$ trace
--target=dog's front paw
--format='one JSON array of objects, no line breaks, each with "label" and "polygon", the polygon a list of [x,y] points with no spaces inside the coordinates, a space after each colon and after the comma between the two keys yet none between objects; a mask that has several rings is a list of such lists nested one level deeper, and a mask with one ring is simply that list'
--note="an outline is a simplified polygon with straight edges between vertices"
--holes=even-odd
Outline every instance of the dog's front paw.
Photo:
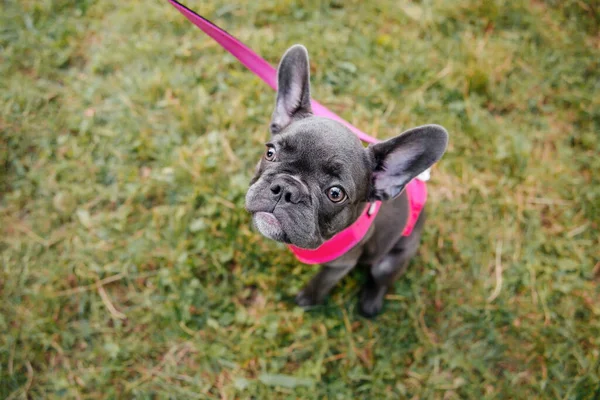
[{"label": "dog's front paw", "polygon": [[318,305],[320,302],[313,292],[307,288],[305,288],[296,295],[295,300],[296,304],[301,307],[306,308]]},{"label": "dog's front paw", "polygon": [[367,318],[373,318],[378,315],[381,311],[383,307],[384,297],[387,290],[380,288],[364,288],[360,296],[359,301],[359,310],[360,314]]},{"label": "dog's front paw", "polygon": [[383,302],[376,302],[371,300],[361,301],[359,307],[359,311],[361,315],[367,318],[373,318],[378,315],[381,311],[383,306]]}]

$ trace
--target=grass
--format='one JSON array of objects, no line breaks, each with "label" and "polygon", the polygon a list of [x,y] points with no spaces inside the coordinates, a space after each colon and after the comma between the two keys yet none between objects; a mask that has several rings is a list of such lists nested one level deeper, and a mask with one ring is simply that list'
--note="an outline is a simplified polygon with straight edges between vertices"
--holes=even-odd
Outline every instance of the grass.
[{"label": "grass", "polygon": [[449,150],[432,174],[428,222],[419,254],[388,297],[385,313],[372,322],[356,315],[356,296],[362,277],[355,273],[344,279],[324,306],[306,312],[294,306],[292,296],[316,270],[299,264],[283,247],[256,234],[243,207],[245,191],[265,140],[275,94],[165,2],[128,1],[3,0],[0,16],[0,239],[0,398],[243,398],[598,399],[600,395],[600,134],[600,46],[598,1],[361,1],[251,2],[246,6],[190,1],[185,4],[213,20],[275,64],[288,46],[302,42],[310,50],[314,97],[365,131],[384,139],[420,123],[442,123],[452,135]]}]

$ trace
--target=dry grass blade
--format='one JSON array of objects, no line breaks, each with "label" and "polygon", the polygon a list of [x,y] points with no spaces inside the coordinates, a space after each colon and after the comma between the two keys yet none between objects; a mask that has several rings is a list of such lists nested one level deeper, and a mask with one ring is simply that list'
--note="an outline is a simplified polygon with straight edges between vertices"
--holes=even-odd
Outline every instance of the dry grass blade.
[{"label": "dry grass blade", "polygon": [[495,287],[493,291],[487,300],[489,304],[496,299],[500,293],[502,289],[502,284],[503,280],[502,275],[503,272],[502,267],[502,263],[501,259],[502,253],[502,241],[498,240],[496,244],[495,259],[495,268],[494,268],[496,280]]},{"label": "dry grass blade", "polygon": [[103,286],[99,285],[97,289],[101,297],[104,304],[110,313],[114,318],[121,319],[121,320],[126,318],[126,315],[117,310],[112,303],[110,299]]}]

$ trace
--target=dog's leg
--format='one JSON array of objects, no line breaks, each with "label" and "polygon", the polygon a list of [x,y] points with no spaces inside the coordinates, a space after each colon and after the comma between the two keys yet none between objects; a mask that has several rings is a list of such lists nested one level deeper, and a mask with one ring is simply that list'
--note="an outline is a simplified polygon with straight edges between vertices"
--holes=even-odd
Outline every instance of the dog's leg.
[{"label": "dog's leg", "polygon": [[362,246],[356,246],[341,257],[327,264],[322,265],[320,270],[296,296],[296,302],[299,306],[304,307],[314,306],[323,302],[333,287],[350,271],[355,267],[362,251]]},{"label": "dog's leg", "polygon": [[405,272],[412,256],[406,253],[398,254],[389,253],[377,264],[372,266],[365,283],[361,291],[359,303],[359,310],[362,315],[369,318],[376,316],[382,309],[385,295],[395,280]]},{"label": "dog's leg", "polygon": [[424,211],[420,216],[411,235],[407,237],[401,237],[391,250],[377,263],[371,266],[365,283],[361,291],[359,302],[359,310],[362,315],[369,318],[376,316],[382,310],[385,295],[396,279],[405,273],[410,260],[416,253],[419,245],[421,234],[425,219]]},{"label": "dog's leg", "polygon": [[327,265],[323,265],[320,270],[298,294],[296,297],[296,302],[299,306],[304,307],[314,306],[323,302],[335,284],[345,276],[355,266],[355,262],[350,264],[331,266]]}]

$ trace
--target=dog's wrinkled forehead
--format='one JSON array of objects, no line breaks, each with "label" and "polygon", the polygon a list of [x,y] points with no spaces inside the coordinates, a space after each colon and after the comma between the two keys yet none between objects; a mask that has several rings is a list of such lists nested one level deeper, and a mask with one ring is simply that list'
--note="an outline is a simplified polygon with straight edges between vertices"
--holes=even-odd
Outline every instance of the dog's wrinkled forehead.
[{"label": "dog's wrinkled forehead", "polygon": [[335,121],[319,117],[308,117],[293,123],[279,134],[274,135],[271,142],[277,147],[277,151],[281,153],[281,161],[288,162],[300,161],[304,160],[307,168],[321,167],[326,164],[330,164],[334,169],[337,164],[341,169],[344,165],[349,167],[358,164],[364,168],[364,149],[360,141],[355,134],[342,125]]}]

